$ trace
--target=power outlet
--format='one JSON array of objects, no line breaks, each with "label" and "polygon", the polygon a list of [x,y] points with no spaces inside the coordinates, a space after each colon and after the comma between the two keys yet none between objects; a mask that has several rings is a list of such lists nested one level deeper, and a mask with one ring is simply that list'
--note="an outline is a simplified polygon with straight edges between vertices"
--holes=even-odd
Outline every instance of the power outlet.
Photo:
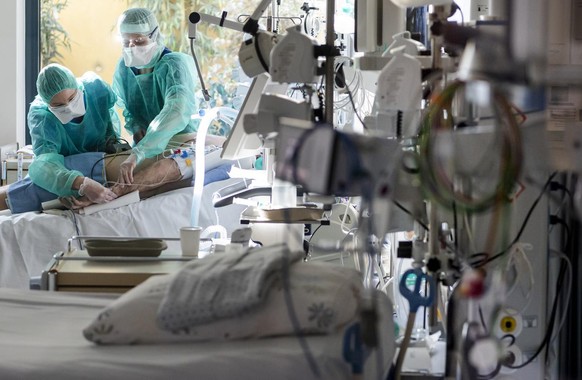
[{"label": "power outlet", "polygon": [[474,21],[480,19],[480,16],[485,16],[489,15],[489,1],[485,0],[471,0],[470,7],[470,19]]}]

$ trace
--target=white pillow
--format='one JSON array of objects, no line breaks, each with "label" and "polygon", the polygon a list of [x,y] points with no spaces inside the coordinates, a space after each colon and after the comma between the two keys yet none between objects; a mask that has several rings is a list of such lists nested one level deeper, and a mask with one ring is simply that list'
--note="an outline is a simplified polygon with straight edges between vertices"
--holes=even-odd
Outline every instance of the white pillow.
[{"label": "white pillow", "polygon": [[[295,330],[290,318],[281,277],[275,281],[263,305],[235,318],[224,319],[173,332],[162,330],[156,324],[157,311],[163,297],[175,274],[152,277],[123,295],[103,310],[89,326],[83,330],[84,336],[90,341],[100,344],[134,344],[197,341],[218,341],[295,334]],[[291,266],[289,273],[290,294],[300,330],[304,333],[332,333],[340,330],[347,324],[357,320],[360,295],[362,288],[360,273],[352,269],[329,264],[300,262]]]}]

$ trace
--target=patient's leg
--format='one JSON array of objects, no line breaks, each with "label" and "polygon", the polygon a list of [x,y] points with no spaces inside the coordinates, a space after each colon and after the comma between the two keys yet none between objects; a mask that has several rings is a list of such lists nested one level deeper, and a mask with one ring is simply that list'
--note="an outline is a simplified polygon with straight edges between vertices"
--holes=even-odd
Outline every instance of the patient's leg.
[{"label": "patient's leg", "polygon": [[[138,166],[134,174],[134,183],[130,185],[119,185],[112,181],[107,180],[111,190],[119,196],[127,194],[137,190],[140,194],[140,198],[145,198],[175,189],[190,186],[191,179],[180,181],[181,175],[176,162],[172,159],[161,159],[157,161],[151,160],[143,165]],[[119,161],[123,162],[126,157],[122,156],[105,157],[106,178],[117,178],[119,173]],[[94,203],[84,196],[78,198],[61,200],[68,208],[79,209]]]},{"label": "patient's leg", "polygon": [[[138,167],[134,175],[134,182],[130,185],[115,185],[111,187],[112,191],[119,196],[138,190],[141,198],[145,198],[151,196],[174,189],[189,186],[191,182],[191,179],[180,181],[181,175],[177,163],[172,159],[162,159],[144,167]],[[110,178],[110,174],[108,169],[106,177]]]}]

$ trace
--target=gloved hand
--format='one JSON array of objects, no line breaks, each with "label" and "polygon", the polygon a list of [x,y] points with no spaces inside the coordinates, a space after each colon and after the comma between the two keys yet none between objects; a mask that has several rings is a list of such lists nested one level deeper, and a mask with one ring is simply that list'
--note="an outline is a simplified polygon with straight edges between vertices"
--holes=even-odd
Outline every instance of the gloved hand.
[{"label": "gloved hand", "polygon": [[119,174],[118,183],[122,185],[125,184],[133,184],[133,172],[136,166],[137,159],[136,155],[132,153],[120,166],[119,170],[120,170]]},{"label": "gloved hand", "polygon": [[96,181],[85,176],[79,189],[79,193],[81,196],[85,196],[90,200],[95,203],[105,203],[117,198],[116,194]]}]

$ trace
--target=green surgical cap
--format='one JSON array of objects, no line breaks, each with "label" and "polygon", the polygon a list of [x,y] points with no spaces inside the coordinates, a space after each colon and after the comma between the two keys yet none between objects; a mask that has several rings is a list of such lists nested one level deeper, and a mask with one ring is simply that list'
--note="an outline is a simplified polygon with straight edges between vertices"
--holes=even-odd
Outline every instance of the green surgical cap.
[{"label": "green surgical cap", "polygon": [[49,64],[41,70],[36,81],[37,91],[39,95],[45,103],[49,104],[53,96],[66,89],[75,89],[80,88],[73,73],[67,68],[58,64]]},{"label": "green surgical cap", "polygon": [[120,17],[118,23],[120,33],[143,34],[151,34],[158,25],[156,18],[152,12],[145,8],[132,8],[125,11]]}]

